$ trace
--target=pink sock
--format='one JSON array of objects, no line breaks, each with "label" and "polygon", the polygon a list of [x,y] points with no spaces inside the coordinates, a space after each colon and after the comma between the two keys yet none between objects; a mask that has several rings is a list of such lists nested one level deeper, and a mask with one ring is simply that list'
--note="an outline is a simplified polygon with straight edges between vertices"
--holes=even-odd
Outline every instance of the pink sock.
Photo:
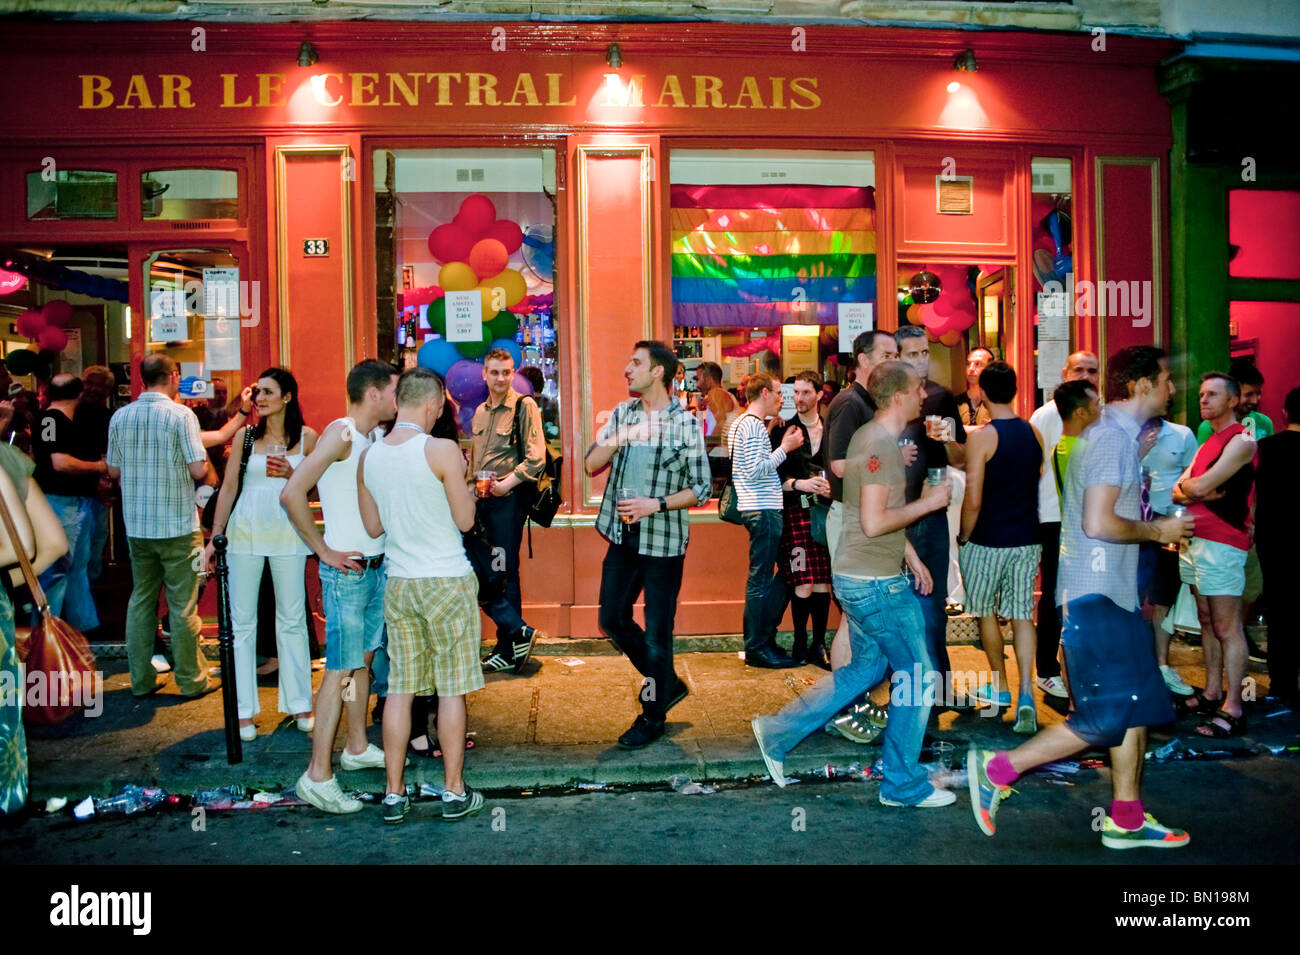
[{"label": "pink sock", "polygon": [[987,764],[986,771],[989,778],[995,785],[1008,786],[1015,782],[1020,775],[1011,764],[1005,751],[999,751]]},{"label": "pink sock", "polygon": [[1111,818],[1121,828],[1132,831],[1141,828],[1145,820],[1144,809],[1141,800],[1127,801],[1113,800],[1111,806]]}]

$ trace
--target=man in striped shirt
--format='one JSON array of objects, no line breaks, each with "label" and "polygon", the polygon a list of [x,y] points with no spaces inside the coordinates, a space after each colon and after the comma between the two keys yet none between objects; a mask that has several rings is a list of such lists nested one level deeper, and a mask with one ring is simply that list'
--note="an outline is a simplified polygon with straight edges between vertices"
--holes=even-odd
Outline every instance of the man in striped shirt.
[{"label": "man in striped shirt", "polygon": [[775,641],[775,634],[786,604],[787,595],[783,574],[772,571],[779,558],[783,499],[778,469],[788,455],[803,444],[803,432],[796,426],[787,427],[778,447],[773,450],[766,419],[778,415],[783,402],[780,384],[768,373],[751,375],[746,387],[747,407],[731,429],[732,478],[741,515],[749,535],[750,544],[744,615],[745,663],[752,667],[779,668],[799,666]]}]

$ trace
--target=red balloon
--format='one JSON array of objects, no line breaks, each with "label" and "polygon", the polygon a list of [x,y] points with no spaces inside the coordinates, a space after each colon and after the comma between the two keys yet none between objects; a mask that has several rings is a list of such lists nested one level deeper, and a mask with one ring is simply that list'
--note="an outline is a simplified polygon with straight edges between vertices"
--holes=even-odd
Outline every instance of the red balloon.
[{"label": "red balloon", "polygon": [[73,307],[64,300],[52,300],[44,305],[42,312],[46,326],[62,328],[73,318]]},{"label": "red balloon", "polygon": [[972,326],[975,322],[977,317],[975,311],[973,309],[966,311],[957,311],[950,318],[949,327],[952,331],[963,332]]},{"label": "red balloon", "polygon": [[464,229],[453,223],[446,223],[433,229],[428,238],[428,248],[435,261],[442,263],[464,260],[468,255],[474,240]]},{"label": "red balloon", "polygon": [[515,222],[508,220],[496,220],[488,229],[485,237],[499,240],[504,246],[508,254],[513,254],[522,246],[523,233],[520,227]]},{"label": "red balloon", "polygon": [[496,220],[496,210],[492,201],[482,194],[474,194],[465,199],[453,221],[463,229],[474,239],[483,237]]},{"label": "red balloon", "polygon": [[41,351],[61,352],[68,345],[68,335],[62,328],[54,327],[47,327],[40,332],[37,338]]},{"label": "red balloon", "polygon": [[46,327],[45,317],[41,310],[35,309],[28,309],[18,316],[15,323],[16,332],[21,335],[30,339],[36,338]]},{"label": "red balloon", "polygon": [[509,253],[505,245],[497,239],[489,238],[484,238],[475,243],[469,254],[468,263],[480,280],[497,275],[505,269],[508,263]]}]

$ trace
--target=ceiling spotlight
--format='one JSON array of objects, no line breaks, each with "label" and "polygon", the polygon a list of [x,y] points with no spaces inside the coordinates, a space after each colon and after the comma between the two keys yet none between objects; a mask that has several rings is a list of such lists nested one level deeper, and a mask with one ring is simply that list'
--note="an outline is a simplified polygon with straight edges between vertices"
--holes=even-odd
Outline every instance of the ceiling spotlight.
[{"label": "ceiling spotlight", "polygon": [[308,67],[317,63],[319,58],[317,52],[312,44],[308,41],[304,40],[300,45],[298,53],[297,64],[301,67]]},{"label": "ceiling spotlight", "polygon": [[947,85],[947,92],[951,94],[956,92],[960,89],[961,85],[959,82],[954,80]]},{"label": "ceiling spotlight", "polygon": [[611,43],[607,50],[606,61],[609,66],[615,69],[621,68],[623,61],[620,48],[617,43]]},{"label": "ceiling spotlight", "polygon": [[976,72],[978,68],[975,54],[973,50],[968,48],[960,53],[955,57],[953,66],[954,70],[961,72]]}]

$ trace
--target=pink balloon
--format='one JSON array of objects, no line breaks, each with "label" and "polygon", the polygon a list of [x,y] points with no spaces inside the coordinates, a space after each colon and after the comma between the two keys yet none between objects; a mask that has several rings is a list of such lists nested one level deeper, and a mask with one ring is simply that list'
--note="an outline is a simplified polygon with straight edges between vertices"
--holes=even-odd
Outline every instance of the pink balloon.
[{"label": "pink balloon", "polygon": [[52,300],[44,305],[42,312],[46,326],[62,328],[73,318],[73,307],[64,300]]},{"label": "pink balloon", "polygon": [[442,263],[462,261],[468,256],[474,240],[463,228],[453,223],[446,223],[433,229],[428,238],[428,248],[435,261]]},{"label": "pink balloon", "polygon": [[515,222],[508,220],[496,220],[487,230],[485,237],[495,239],[504,245],[508,254],[513,254],[522,246],[523,233],[520,227]]},{"label": "pink balloon", "polygon": [[495,206],[487,196],[480,194],[474,194],[465,199],[453,221],[463,229],[474,239],[481,238],[493,224],[497,218]]},{"label": "pink balloon", "polygon": [[969,328],[976,322],[977,314],[972,310],[955,313],[951,318],[948,326],[951,331],[963,332]]},{"label": "pink balloon", "polygon": [[948,316],[952,314],[954,310],[953,297],[945,291],[936,301],[929,306],[934,314],[940,316]]},{"label": "pink balloon", "polygon": [[28,309],[20,314],[15,321],[15,326],[17,333],[30,339],[36,338],[46,327],[45,317],[41,310],[35,309]]},{"label": "pink balloon", "polygon": [[60,352],[68,345],[68,335],[62,328],[52,327],[47,327],[40,332],[37,338],[40,349],[44,351]]}]

